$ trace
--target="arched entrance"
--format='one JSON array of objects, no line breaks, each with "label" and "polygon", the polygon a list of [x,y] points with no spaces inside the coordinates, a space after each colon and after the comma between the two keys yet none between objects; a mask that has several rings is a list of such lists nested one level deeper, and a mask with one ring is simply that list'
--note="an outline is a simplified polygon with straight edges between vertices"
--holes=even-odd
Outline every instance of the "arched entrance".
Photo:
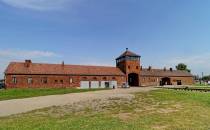
[{"label": "arched entrance", "polygon": [[135,73],[132,73],[128,75],[128,82],[129,86],[139,86],[139,75]]},{"label": "arched entrance", "polygon": [[162,79],[160,83],[161,86],[167,85],[171,85],[171,79],[167,77],[166,77],[162,78]]}]

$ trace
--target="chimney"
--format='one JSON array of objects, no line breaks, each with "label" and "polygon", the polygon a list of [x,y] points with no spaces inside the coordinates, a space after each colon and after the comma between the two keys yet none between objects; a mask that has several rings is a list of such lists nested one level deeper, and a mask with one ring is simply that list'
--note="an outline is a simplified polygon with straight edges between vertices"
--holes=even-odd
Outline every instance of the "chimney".
[{"label": "chimney", "polygon": [[62,61],[62,67],[64,67],[65,63],[64,65],[64,61]]},{"label": "chimney", "polygon": [[173,68],[170,68],[171,73],[173,70]]},{"label": "chimney", "polygon": [[152,68],[152,66],[149,66],[148,70],[151,70]]},{"label": "chimney", "polygon": [[165,72],[167,70],[165,66],[164,69]]},{"label": "chimney", "polygon": [[143,70],[143,67],[141,65],[140,69]]},{"label": "chimney", "polygon": [[30,67],[30,66],[32,62],[31,60],[25,60],[25,67],[28,67],[26,68]]}]

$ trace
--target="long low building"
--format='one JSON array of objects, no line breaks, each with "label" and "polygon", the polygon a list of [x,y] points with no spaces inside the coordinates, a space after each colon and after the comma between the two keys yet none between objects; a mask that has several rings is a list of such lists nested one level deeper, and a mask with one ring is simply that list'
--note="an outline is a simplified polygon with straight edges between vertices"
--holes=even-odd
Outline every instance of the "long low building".
[{"label": "long low building", "polygon": [[172,85],[192,85],[194,83],[194,79],[193,75],[188,72],[176,70],[174,70],[171,68],[168,70],[164,68],[165,69],[151,69],[150,67],[147,69],[142,69],[142,70],[140,74],[140,82],[142,86],[155,86]]},{"label": "long low building", "polygon": [[34,63],[30,60],[26,60],[25,62],[11,62],[8,66],[5,72],[5,84],[7,88],[69,88],[73,87],[88,88],[99,88],[116,87],[120,87],[126,84],[130,86],[144,86],[175,85],[190,85],[194,83],[193,75],[187,72],[183,71],[179,71],[171,69],[167,70],[166,68],[162,69],[152,69],[152,67],[148,67],[147,69],[141,67],[140,62],[140,56],[126,49],[126,50],[121,56],[116,59],[116,67],[98,66],[73,65],[65,65],[64,62],[61,64],[48,64]]}]

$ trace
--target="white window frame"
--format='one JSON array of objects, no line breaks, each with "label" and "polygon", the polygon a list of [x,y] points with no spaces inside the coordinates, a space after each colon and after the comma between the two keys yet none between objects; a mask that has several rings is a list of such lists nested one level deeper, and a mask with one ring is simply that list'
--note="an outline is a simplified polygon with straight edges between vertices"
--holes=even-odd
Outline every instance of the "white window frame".
[{"label": "white window frame", "polygon": [[28,79],[28,84],[33,84],[33,79],[34,78],[30,77]]},{"label": "white window frame", "polygon": [[70,84],[73,83],[73,78],[70,78]]},{"label": "white window frame", "polygon": [[13,76],[12,78],[12,82],[13,84],[17,84],[17,77]]}]

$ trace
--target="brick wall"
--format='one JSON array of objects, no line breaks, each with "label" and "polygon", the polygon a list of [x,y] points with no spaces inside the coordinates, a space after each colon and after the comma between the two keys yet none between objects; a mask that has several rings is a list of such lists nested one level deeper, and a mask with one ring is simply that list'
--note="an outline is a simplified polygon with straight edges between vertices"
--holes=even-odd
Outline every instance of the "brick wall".
[{"label": "brick wall", "polygon": [[[118,82],[118,86],[122,86],[123,83],[126,82],[126,77],[124,76],[74,76],[56,75],[6,75],[6,87],[9,88],[67,88],[76,87],[80,87],[80,81],[116,81]],[[17,84],[13,83],[13,77],[16,77],[17,81]],[[42,82],[43,78],[47,78],[47,83]],[[32,78],[32,83],[28,83],[28,78]]]},{"label": "brick wall", "polygon": [[117,67],[121,69],[121,71],[122,71],[126,74],[126,78],[128,81],[129,77],[128,78],[129,74],[134,73],[139,75],[140,73],[141,68],[140,65],[140,61],[138,60],[128,60],[126,61],[127,60],[120,62],[117,64]]},{"label": "brick wall", "polygon": [[[141,86],[158,86],[160,85],[160,81],[165,77],[161,77],[147,76],[141,76],[140,78],[140,82]],[[183,86],[184,85],[190,85],[194,84],[194,78],[192,77],[169,77],[171,81],[172,85],[177,85],[177,81],[180,80],[181,80]]]}]

